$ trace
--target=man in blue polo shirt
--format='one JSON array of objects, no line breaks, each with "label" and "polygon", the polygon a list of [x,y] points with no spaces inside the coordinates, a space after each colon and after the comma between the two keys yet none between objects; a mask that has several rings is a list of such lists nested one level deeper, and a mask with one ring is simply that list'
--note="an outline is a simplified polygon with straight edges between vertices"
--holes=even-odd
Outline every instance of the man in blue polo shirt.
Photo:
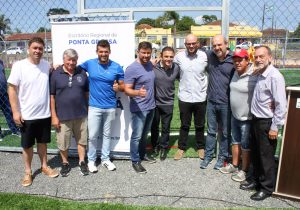
[{"label": "man in blue polo shirt", "polygon": [[88,171],[87,166],[84,160],[87,141],[87,112],[88,88],[88,79],[85,71],[76,67],[78,58],[77,52],[73,49],[64,50],[63,59],[64,64],[51,74],[50,81],[50,93],[51,121],[56,130],[57,140],[57,145],[60,150],[62,161],[62,165],[60,173],[64,177],[68,176],[71,169],[68,160],[68,152],[72,135],[73,134],[77,143],[79,159],[79,166],[80,170],[83,175],[88,175]]},{"label": "man in blue polo shirt", "polygon": [[80,65],[88,74],[90,91],[88,118],[88,134],[89,138],[88,149],[88,167],[90,172],[94,173],[98,171],[95,162],[97,157],[96,152],[97,148],[98,138],[102,139],[101,159],[101,165],[111,171],[116,169],[115,165],[110,160],[110,156],[111,128],[111,124],[115,117],[115,113],[117,104],[116,92],[124,90],[124,72],[121,66],[117,63],[109,59],[111,51],[109,42],[106,40],[98,40],[96,52],[99,58],[91,59]]}]

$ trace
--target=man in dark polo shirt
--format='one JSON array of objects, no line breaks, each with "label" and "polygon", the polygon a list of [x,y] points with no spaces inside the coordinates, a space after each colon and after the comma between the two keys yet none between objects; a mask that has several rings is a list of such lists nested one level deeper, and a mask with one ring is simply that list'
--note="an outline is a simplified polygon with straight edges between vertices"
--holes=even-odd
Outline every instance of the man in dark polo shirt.
[{"label": "man in dark polo shirt", "polygon": [[207,118],[208,128],[206,142],[205,152],[205,156],[204,160],[200,163],[200,168],[204,169],[207,168],[212,159],[216,144],[216,138],[219,129],[221,131],[221,135],[220,142],[218,158],[216,163],[214,169],[218,170],[223,166],[224,162],[228,157],[228,148],[230,136],[230,117],[231,115],[229,101],[229,91],[230,93],[229,85],[232,77],[234,73],[234,69],[232,57],[232,52],[228,50],[228,42],[223,35],[218,35],[214,36],[212,41],[213,47],[213,51],[207,51],[208,59],[208,71],[209,77],[207,93]]},{"label": "man in dark polo shirt", "polygon": [[[151,131],[151,140],[154,151],[158,156],[160,151],[160,160],[166,160],[169,145],[170,127],[171,122],[173,114],[173,110],[175,93],[175,80],[179,78],[180,70],[179,65],[173,62],[175,54],[174,48],[170,47],[163,47],[161,54],[161,61],[156,65],[154,69],[155,77],[155,99],[156,105],[154,117],[152,124]],[[159,140],[159,126],[161,120],[161,136]]]},{"label": "man in dark polo shirt", "polygon": [[60,173],[64,177],[69,176],[70,168],[68,160],[68,152],[72,135],[74,136],[78,146],[79,164],[80,171],[84,175],[88,175],[88,169],[84,160],[87,142],[87,119],[88,107],[87,105],[89,89],[87,75],[82,69],[76,68],[78,57],[77,52],[73,49],[64,50],[63,57],[63,66],[60,66],[57,70],[52,73],[50,80],[50,92],[52,124],[55,127],[57,136],[57,145],[60,150],[62,161],[62,165]]}]

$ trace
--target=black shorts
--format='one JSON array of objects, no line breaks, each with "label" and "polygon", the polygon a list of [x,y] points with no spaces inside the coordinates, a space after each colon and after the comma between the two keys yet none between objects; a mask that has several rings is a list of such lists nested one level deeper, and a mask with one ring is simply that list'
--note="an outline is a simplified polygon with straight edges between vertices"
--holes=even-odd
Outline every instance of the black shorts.
[{"label": "black shorts", "polygon": [[21,146],[24,148],[29,148],[35,145],[35,139],[37,143],[50,143],[51,141],[51,118],[44,118],[46,119],[29,120],[25,120],[22,127],[20,128],[21,134]]}]

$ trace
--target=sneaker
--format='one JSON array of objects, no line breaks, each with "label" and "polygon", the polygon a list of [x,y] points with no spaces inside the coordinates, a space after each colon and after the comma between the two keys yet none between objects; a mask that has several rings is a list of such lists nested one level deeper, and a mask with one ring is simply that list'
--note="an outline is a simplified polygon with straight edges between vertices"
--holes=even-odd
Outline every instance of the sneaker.
[{"label": "sneaker", "polygon": [[135,162],[137,163],[132,163],[132,165],[134,169],[137,173],[147,173],[146,169],[142,166],[140,162]]},{"label": "sneaker", "polygon": [[112,171],[116,170],[116,166],[109,160],[104,160],[106,161],[102,161],[101,165],[106,168],[110,171]]},{"label": "sneaker", "polygon": [[89,172],[94,173],[98,172],[98,170],[96,166],[95,167],[95,162],[94,161],[90,161],[89,160],[88,165]]},{"label": "sneaker", "polygon": [[154,147],[153,154],[156,158],[159,154],[160,152],[160,147],[159,146],[155,146],[157,147]]},{"label": "sneaker", "polygon": [[156,163],[156,159],[150,156],[147,155],[146,154],[142,160],[143,161],[150,164]]},{"label": "sneaker", "polygon": [[239,170],[241,171],[237,171],[239,172],[237,173],[232,174],[231,178],[233,178],[231,179],[238,182],[242,182],[246,180],[246,172],[243,171],[243,170]]},{"label": "sneaker", "polygon": [[26,187],[31,185],[32,183],[32,174],[30,173],[26,173],[23,179],[21,184],[22,184],[23,187]]},{"label": "sneaker", "polygon": [[14,132],[11,134],[12,136],[21,137],[21,133],[19,132]]},{"label": "sneaker", "polygon": [[55,169],[51,169],[49,166],[45,168],[41,168],[42,173],[48,176],[49,177],[54,178],[58,176],[59,176],[58,170],[57,172]]},{"label": "sneaker", "polygon": [[178,149],[178,150],[174,156],[174,160],[178,160],[182,159],[182,158],[184,154],[184,150]]},{"label": "sneaker", "polygon": [[160,153],[160,160],[163,161],[167,158],[168,150],[166,149],[162,149]]},{"label": "sneaker", "polygon": [[214,169],[217,170],[218,170],[224,166],[224,159],[220,159],[222,158],[218,159],[215,165],[214,164]]},{"label": "sneaker", "polygon": [[203,160],[204,158],[204,149],[199,149],[197,152],[200,159]]},{"label": "sneaker", "polygon": [[87,165],[84,161],[81,161],[79,164],[79,168],[82,175],[85,176],[89,174],[89,171]]},{"label": "sneaker", "polygon": [[211,162],[213,160],[205,159],[201,162],[200,167],[202,169],[206,169]]},{"label": "sneaker", "polygon": [[234,173],[238,171],[238,167],[233,166],[231,163],[227,164],[226,166],[222,167],[219,169],[221,173],[225,174]]},{"label": "sneaker", "polygon": [[63,163],[61,167],[60,173],[62,177],[67,177],[68,176],[71,169],[69,165],[69,163]]}]

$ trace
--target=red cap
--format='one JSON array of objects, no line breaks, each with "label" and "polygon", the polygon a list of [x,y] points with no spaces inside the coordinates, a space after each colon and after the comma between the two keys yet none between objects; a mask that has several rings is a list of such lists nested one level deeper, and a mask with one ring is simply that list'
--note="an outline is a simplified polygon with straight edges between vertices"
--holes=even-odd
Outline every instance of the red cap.
[{"label": "red cap", "polygon": [[249,56],[247,50],[243,49],[238,49],[234,52],[233,57],[248,58],[249,58]]}]

